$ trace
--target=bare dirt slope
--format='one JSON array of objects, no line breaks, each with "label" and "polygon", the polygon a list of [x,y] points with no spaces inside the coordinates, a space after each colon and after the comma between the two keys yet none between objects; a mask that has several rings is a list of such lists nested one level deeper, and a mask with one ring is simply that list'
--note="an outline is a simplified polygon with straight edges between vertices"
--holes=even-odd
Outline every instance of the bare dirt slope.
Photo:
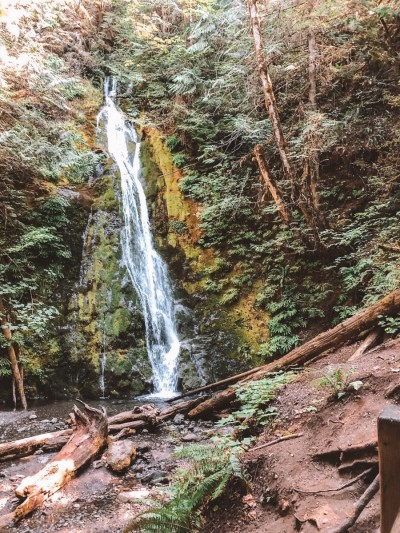
[{"label": "bare dirt slope", "polygon": [[[304,370],[295,382],[286,386],[277,399],[276,404],[280,412],[280,418],[275,427],[266,431],[258,440],[257,445],[288,433],[303,433],[302,437],[256,451],[247,451],[244,460],[250,474],[251,482],[248,495],[236,493],[215,508],[204,531],[208,533],[255,533],[328,532],[342,523],[351,511],[354,504],[377,472],[373,473],[342,491],[324,493],[320,491],[338,487],[372,466],[377,459],[377,452],[339,456],[330,461],[313,459],[313,453],[332,448],[348,448],[377,439],[377,418],[386,404],[397,402],[397,397],[386,398],[387,391],[400,381],[400,340],[388,342],[353,362],[346,361],[358,346],[349,346],[320,360]],[[335,369],[341,369],[347,382],[362,381],[361,389],[347,393],[338,400],[330,387],[320,387],[321,379],[332,374]],[[354,533],[375,533],[379,525],[379,499],[378,494],[362,513],[357,523],[350,531]],[[338,467],[342,468],[356,460],[360,462],[340,473]]]}]

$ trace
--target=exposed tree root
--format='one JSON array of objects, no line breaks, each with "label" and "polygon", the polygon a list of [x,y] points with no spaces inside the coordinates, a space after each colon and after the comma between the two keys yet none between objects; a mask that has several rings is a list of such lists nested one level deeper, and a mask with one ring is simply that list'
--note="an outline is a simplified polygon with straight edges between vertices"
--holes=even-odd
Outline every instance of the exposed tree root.
[{"label": "exposed tree root", "polygon": [[348,529],[354,525],[362,512],[374,496],[379,490],[379,474],[378,474],[362,495],[358,501],[354,504],[353,509],[352,515],[347,519],[338,527],[330,531],[329,533],[344,533],[348,532]]}]

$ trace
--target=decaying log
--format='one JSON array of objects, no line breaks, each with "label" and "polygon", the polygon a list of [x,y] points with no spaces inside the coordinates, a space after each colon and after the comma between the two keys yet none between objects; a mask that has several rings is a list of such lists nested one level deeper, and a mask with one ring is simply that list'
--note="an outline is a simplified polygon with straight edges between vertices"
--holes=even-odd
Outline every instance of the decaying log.
[{"label": "decaying log", "polygon": [[186,413],[204,401],[204,396],[192,400],[188,400],[183,402],[180,402],[162,411],[159,416],[158,419],[160,422],[172,419],[176,414]]},{"label": "decaying log", "polygon": [[[168,408],[161,412],[151,405],[139,406],[130,411],[123,412],[113,416],[108,419],[108,430],[114,440],[118,440],[133,434],[138,430],[154,427],[163,422],[172,418],[177,414],[184,413],[193,408],[205,398],[196,398],[196,399],[178,403]],[[40,449],[45,452],[58,451],[66,444],[73,431],[72,429],[67,429],[61,431],[51,432],[6,443],[0,444],[0,462],[10,459],[15,459],[29,455]],[[71,420],[75,422],[75,415],[71,412]]]},{"label": "decaying log", "polygon": [[143,420],[137,420],[135,421],[127,422],[119,424],[111,424],[109,427],[109,431],[112,432],[118,432],[124,429],[133,429],[137,430],[149,427],[149,424]]},{"label": "decaying log", "polygon": [[10,442],[0,444],[0,462],[18,458],[33,454],[37,450],[41,449],[46,452],[57,451],[65,445],[72,433],[72,429],[58,431],[47,433]]},{"label": "decaying log", "polygon": [[25,478],[16,489],[16,495],[27,499],[17,507],[13,514],[13,521],[17,522],[37,508],[41,506],[46,499],[57,491],[72,479],[78,471],[95,457],[107,442],[107,419],[104,409],[99,410],[82,403],[82,411],[74,405],[74,412],[76,423],[76,428],[67,444],[60,451],[46,466],[33,476]]},{"label": "decaying log", "polygon": [[367,336],[357,349],[351,356],[348,360],[350,362],[355,360],[366,352],[376,343],[381,333],[381,328],[374,328]]},{"label": "decaying log", "polygon": [[347,533],[350,527],[354,525],[361,513],[371,500],[378,491],[379,489],[379,474],[378,474],[362,495],[358,501],[354,504],[351,516],[350,516],[338,527],[330,531],[330,533]]},{"label": "decaying log", "polygon": [[[380,315],[390,315],[397,311],[400,307],[400,289],[397,289],[379,301],[344,321],[333,328],[320,334],[316,337],[290,352],[285,356],[273,362],[258,368],[256,372],[243,380],[244,383],[250,380],[256,380],[264,378],[269,372],[274,372],[290,365],[301,364],[325,351],[334,347],[339,347],[365,329],[370,329],[376,325]],[[234,400],[236,396],[236,387],[229,387],[200,404],[188,413],[188,417],[195,418],[203,416],[213,411],[220,409]]]},{"label": "decaying log", "polygon": [[142,406],[135,406],[132,410],[119,413],[108,418],[109,424],[119,424],[124,422],[140,420],[148,421],[150,425],[155,425],[157,417],[161,412],[157,409],[151,404],[146,404]]}]

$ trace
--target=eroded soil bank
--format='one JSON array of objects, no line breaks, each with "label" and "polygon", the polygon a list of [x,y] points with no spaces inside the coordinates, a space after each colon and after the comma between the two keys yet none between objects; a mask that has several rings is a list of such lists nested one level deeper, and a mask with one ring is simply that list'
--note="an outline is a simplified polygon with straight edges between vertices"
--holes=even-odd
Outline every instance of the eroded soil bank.
[{"label": "eroded soil bank", "polygon": [[[329,532],[341,524],[352,511],[352,507],[372,480],[372,474],[342,490],[330,492],[322,492],[340,487],[370,467],[377,459],[377,452],[349,455],[339,454],[330,461],[314,459],[313,455],[324,450],[353,448],[377,439],[377,418],[386,405],[400,402],[400,395],[389,393],[399,383],[400,363],[400,340],[393,340],[384,344],[352,362],[347,361],[358,345],[348,346],[312,364],[302,372],[294,383],[287,385],[276,400],[275,405],[279,411],[279,420],[273,428],[268,428],[258,439],[257,446],[289,433],[303,433],[302,437],[282,442],[270,447],[246,453],[243,460],[247,468],[250,482],[248,494],[239,491],[222,501],[209,516],[208,524],[204,528],[204,533],[292,533],[298,531],[304,533]],[[376,533],[379,527],[379,495],[376,495],[365,509],[355,525],[349,529],[349,533]],[[342,371],[346,384],[362,381],[360,390],[346,393],[341,399],[337,399],[332,387],[321,387],[321,382],[338,369]]]}]

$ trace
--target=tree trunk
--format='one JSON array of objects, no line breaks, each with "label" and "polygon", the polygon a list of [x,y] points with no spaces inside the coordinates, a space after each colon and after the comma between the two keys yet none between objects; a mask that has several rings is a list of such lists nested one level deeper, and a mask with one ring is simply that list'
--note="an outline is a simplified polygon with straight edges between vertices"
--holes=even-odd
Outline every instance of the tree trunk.
[{"label": "tree trunk", "polygon": [[292,190],[292,198],[295,199],[296,195],[296,183],[295,173],[289,158],[285,139],[283,133],[274,93],[273,88],[264,54],[262,34],[258,13],[257,0],[248,0],[248,6],[250,21],[254,42],[259,73],[264,95],[265,104],[272,126],[282,165],[285,173],[291,182]]},{"label": "tree trunk", "polygon": [[255,156],[257,161],[260,172],[265,184],[267,189],[270,193],[281,217],[286,224],[290,224],[291,216],[287,208],[283,199],[283,196],[278,186],[275,181],[270,175],[268,171],[264,157],[262,153],[262,149],[260,145],[257,145],[253,150]]},{"label": "tree trunk", "polygon": [[316,229],[327,226],[325,220],[321,212],[318,193],[319,173],[320,162],[319,153],[321,146],[321,117],[317,109],[317,48],[314,30],[310,24],[308,31],[309,65],[308,69],[309,77],[309,98],[308,129],[306,144],[306,149],[308,153],[303,172],[301,183],[300,201],[304,203],[305,208],[312,219],[312,225]]},{"label": "tree trunk", "polygon": [[17,355],[14,347],[12,343],[12,333],[10,328],[8,324],[9,322],[8,318],[1,300],[0,301],[0,314],[1,318],[0,322],[3,334],[5,338],[8,342],[7,350],[13,376],[20,398],[23,409],[27,411],[27,402],[26,400],[23,382],[23,378],[20,371]]},{"label": "tree trunk", "polygon": [[382,332],[379,327],[373,329],[367,336],[357,349],[351,356],[347,361],[353,361],[362,355],[377,342]]},{"label": "tree trunk", "polygon": [[83,411],[74,406],[74,413],[77,426],[71,438],[56,456],[41,470],[35,475],[24,479],[16,490],[16,495],[27,498],[14,512],[13,520],[17,522],[25,516],[43,504],[46,499],[57,491],[72,479],[79,469],[91,461],[107,443],[108,428],[106,415],[104,410],[99,410],[82,403]]},{"label": "tree trunk", "polygon": [[[303,363],[324,352],[334,347],[338,347],[354,337],[363,330],[368,329],[376,325],[380,315],[390,315],[397,311],[400,307],[400,289],[397,289],[384,298],[341,323],[335,327],[321,334],[297,348],[278,360],[258,368],[249,376],[244,381],[263,379],[268,373],[276,371],[290,365]],[[195,418],[206,414],[214,410],[218,410],[230,403],[236,398],[236,390],[234,386],[229,388],[215,395],[200,404],[188,413],[189,417]]]}]

